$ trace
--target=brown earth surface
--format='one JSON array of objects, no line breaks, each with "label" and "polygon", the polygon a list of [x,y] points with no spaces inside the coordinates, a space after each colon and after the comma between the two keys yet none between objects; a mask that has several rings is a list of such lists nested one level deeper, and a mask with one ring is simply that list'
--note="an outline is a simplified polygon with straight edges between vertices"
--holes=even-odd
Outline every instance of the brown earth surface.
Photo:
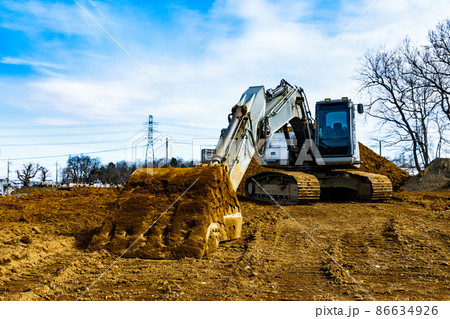
[{"label": "brown earth surface", "polygon": [[431,162],[429,166],[424,169],[424,171],[412,177],[406,182],[404,186],[405,190],[416,191],[420,191],[440,189],[450,189],[450,159],[446,158],[436,158]]},{"label": "brown earth surface", "polygon": [[[75,300],[83,294],[81,300],[372,300],[450,300],[450,294],[450,221],[450,191],[414,192],[396,192],[392,199],[384,203],[330,202],[284,207],[285,212],[276,206],[240,200],[244,224],[241,238],[222,243],[214,253],[204,259],[184,258],[177,260],[166,260],[123,258],[106,271],[117,258],[106,250],[88,251],[87,246],[93,235],[99,232],[110,209],[122,191],[109,189],[39,190],[20,198],[0,197],[0,300]],[[308,232],[361,286],[356,285],[304,231]],[[104,273],[87,293],[87,288]]]}]

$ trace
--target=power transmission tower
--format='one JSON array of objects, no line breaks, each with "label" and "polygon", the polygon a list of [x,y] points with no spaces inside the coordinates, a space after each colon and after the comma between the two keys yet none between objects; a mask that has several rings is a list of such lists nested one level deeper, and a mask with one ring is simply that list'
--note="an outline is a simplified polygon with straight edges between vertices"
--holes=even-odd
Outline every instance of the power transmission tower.
[{"label": "power transmission tower", "polygon": [[148,131],[147,142],[145,160],[145,165],[147,168],[148,164],[148,152],[151,145],[152,151],[152,163],[151,167],[153,167],[154,161],[154,152],[153,133],[153,116],[151,115],[149,115],[148,124]]}]

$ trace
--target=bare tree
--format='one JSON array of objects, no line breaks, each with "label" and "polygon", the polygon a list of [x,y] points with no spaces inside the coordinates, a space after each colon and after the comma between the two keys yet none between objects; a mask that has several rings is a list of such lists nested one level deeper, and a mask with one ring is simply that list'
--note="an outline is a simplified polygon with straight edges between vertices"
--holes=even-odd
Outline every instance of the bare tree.
[{"label": "bare tree", "polygon": [[67,162],[67,166],[64,170],[65,179],[76,183],[81,182],[93,182],[94,176],[96,172],[100,169],[101,161],[97,158],[91,158],[90,156],[86,156],[82,155],[80,156],[70,156]]},{"label": "bare tree", "polygon": [[418,77],[411,71],[411,67],[406,56],[408,49],[408,40],[394,50],[381,49],[369,52],[365,55],[358,79],[361,83],[361,90],[367,91],[370,95],[372,100],[369,106],[369,115],[381,120],[381,125],[386,131],[386,142],[391,145],[401,146],[403,153],[410,154],[417,170],[421,170],[430,163],[432,156],[430,141],[430,130],[434,125],[435,113],[438,103],[435,97],[433,89],[424,84],[424,80]]},{"label": "bare tree", "polygon": [[39,169],[41,173],[41,181],[43,184],[46,180],[48,176],[49,177],[50,174],[48,169],[42,166]]},{"label": "bare tree", "polygon": [[450,19],[447,20],[437,25],[435,30],[429,31],[428,38],[430,45],[427,49],[432,53],[427,56],[426,64],[430,66],[425,69],[425,74],[431,74],[431,76],[426,77],[434,88],[438,91],[441,96],[441,107],[443,112],[450,121],[450,102],[449,98],[450,92]]},{"label": "bare tree", "polygon": [[419,48],[412,46],[408,43],[405,47],[404,55],[407,62],[410,66],[411,75],[415,77],[422,85],[427,87],[433,91],[433,100],[439,108],[435,114],[433,121],[434,128],[437,136],[435,145],[435,157],[440,157],[445,146],[450,144],[450,42],[450,19],[445,20],[447,21],[438,24],[435,29],[430,31],[428,35],[429,45],[424,46]]},{"label": "bare tree", "polygon": [[416,169],[420,171],[430,163],[433,158],[447,155],[445,146],[450,145],[450,18],[438,24],[435,29],[430,31],[428,35],[429,44],[422,46],[413,45],[407,38],[403,43],[393,50],[379,49],[367,53],[364,57],[358,78],[361,84],[361,90],[368,92],[371,98],[369,114],[374,117],[379,119],[386,133],[386,142],[391,145],[402,146],[402,151],[410,156]]},{"label": "bare tree", "polygon": [[39,171],[40,167],[39,164],[36,164],[31,163],[27,164],[23,164],[23,168],[21,171],[17,170],[16,172],[19,180],[22,181],[24,186],[27,187],[31,184],[30,183],[31,179],[34,178]]}]

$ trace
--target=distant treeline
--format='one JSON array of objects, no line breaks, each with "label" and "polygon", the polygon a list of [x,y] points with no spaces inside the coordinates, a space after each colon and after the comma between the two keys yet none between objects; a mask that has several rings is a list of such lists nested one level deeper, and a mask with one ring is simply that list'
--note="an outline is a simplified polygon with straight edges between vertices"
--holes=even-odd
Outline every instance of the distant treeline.
[{"label": "distant treeline", "polygon": [[[111,162],[107,164],[102,164],[99,158],[95,158],[85,155],[77,155],[75,156],[69,156],[66,166],[62,170],[62,178],[58,181],[63,184],[74,183],[82,183],[91,184],[98,183],[116,185],[124,185],[133,171],[146,165],[143,163],[132,163],[125,161],[120,161],[115,163]],[[51,175],[48,169],[37,163],[29,163],[23,165],[22,170],[16,170],[18,179],[23,182],[24,186],[30,186],[32,180],[40,173],[40,178],[41,182],[46,182]],[[172,167],[186,167],[195,165],[190,161],[186,161],[179,157],[170,159],[169,164]],[[152,164],[149,163],[145,166],[157,168],[167,166],[164,159],[159,159]]]},{"label": "distant treeline", "polygon": [[112,184],[114,185],[125,184],[132,172],[137,168],[137,164],[132,164],[125,161],[121,161],[116,163],[111,162],[105,165],[102,165],[99,158],[91,158],[90,156],[82,155],[78,156],[70,156],[67,162],[67,166],[63,170],[62,183],[92,183],[99,182],[103,184]]}]

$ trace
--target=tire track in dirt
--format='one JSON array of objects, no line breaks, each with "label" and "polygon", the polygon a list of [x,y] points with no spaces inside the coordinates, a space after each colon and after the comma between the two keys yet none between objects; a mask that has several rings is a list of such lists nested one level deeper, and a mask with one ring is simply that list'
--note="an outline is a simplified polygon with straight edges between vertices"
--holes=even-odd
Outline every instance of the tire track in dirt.
[{"label": "tire track in dirt", "polygon": [[[437,296],[433,286],[437,281],[446,282],[448,277],[448,269],[443,268],[448,265],[448,258],[443,251],[439,242],[430,242],[426,233],[415,231],[411,223],[411,218],[406,218],[400,213],[393,217],[388,215],[381,218],[373,218],[372,225],[360,227],[344,232],[337,237],[334,244],[330,248],[330,252],[336,260],[354,276],[360,279],[361,284],[372,293],[377,300],[427,300],[432,295]],[[324,268],[325,273],[338,285],[347,289],[352,290],[350,281],[335,264],[328,260]],[[448,284],[440,293],[444,299],[449,293]],[[441,267],[428,264],[434,260],[438,260],[442,263]],[[352,299],[361,299],[361,293],[356,293]],[[424,260],[421,256],[435,256],[430,260]],[[368,214],[376,215],[377,211],[368,210]],[[405,293],[413,296],[405,298]]]},{"label": "tire track in dirt", "polygon": [[[297,223],[289,219],[279,225],[285,234],[282,249],[282,254],[284,262],[282,266],[283,271],[281,276],[283,291],[283,296],[288,300],[349,300],[366,298],[365,293],[358,287],[354,288],[355,284],[329,256],[321,249],[323,247],[336,261],[340,262],[339,241],[330,242],[321,229],[323,229],[323,225],[320,224],[320,218],[328,218],[327,213],[322,214],[313,206],[302,206],[300,211],[298,208],[284,207]],[[308,237],[297,224],[298,223],[322,246],[320,247]],[[336,284],[343,281],[348,281],[350,285],[345,287]],[[348,271],[348,265],[339,264]],[[329,229],[326,233],[330,234]]]}]

